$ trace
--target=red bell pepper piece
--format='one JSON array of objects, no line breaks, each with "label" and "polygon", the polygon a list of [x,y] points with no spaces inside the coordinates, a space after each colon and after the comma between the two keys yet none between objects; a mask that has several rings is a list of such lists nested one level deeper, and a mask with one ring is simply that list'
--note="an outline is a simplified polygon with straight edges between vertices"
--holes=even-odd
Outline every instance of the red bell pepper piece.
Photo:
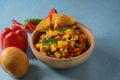
[{"label": "red bell pepper piece", "polygon": [[5,28],[2,30],[1,37],[1,48],[4,49],[8,47],[13,46],[17,47],[24,51],[26,51],[26,50],[28,46],[28,40],[27,33],[25,32],[26,31],[21,28],[17,26],[12,26],[9,28]]},{"label": "red bell pepper piece", "polygon": [[12,23],[15,25],[20,27],[23,28],[23,24],[22,24],[17,21],[13,19],[12,18]]},{"label": "red bell pepper piece", "polygon": [[53,13],[57,13],[57,10],[53,8],[53,9],[50,10],[48,16],[45,18],[49,17],[50,19],[50,21],[52,21],[52,17]]},{"label": "red bell pepper piece", "polygon": [[48,14],[49,18],[50,16],[50,20],[51,22],[52,18],[53,13],[57,13],[57,10],[53,8],[53,10],[52,8],[49,12],[49,16]]},{"label": "red bell pepper piece", "polygon": [[33,32],[28,28],[24,28],[23,26],[24,25],[19,22],[13,19],[12,18],[12,23],[16,26],[23,28],[26,32],[31,32],[29,33]]},{"label": "red bell pepper piece", "polygon": [[31,33],[33,32],[28,28],[26,28],[25,31]]},{"label": "red bell pepper piece", "polygon": [[28,26],[28,30],[29,28],[31,32],[32,31],[33,32],[36,28],[36,26],[30,22],[28,21],[26,21],[26,25]]}]

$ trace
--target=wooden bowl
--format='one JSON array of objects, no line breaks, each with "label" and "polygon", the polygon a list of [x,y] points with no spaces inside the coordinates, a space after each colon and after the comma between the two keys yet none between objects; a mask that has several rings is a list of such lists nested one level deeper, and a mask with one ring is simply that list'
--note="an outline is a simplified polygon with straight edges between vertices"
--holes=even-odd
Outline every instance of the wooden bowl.
[{"label": "wooden bowl", "polygon": [[55,68],[62,68],[60,69],[66,68],[70,68],[78,65],[84,62],[91,54],[93,50],[95,42],[94,40],[94,36],[90,30],[86,27],[83,25],[79,23],[76,24],[78,24],[80,28],[84,33],[85,34],[88,36],[88,41],[90,46],[89,49],[80,55],[75,57],[68,58],[62,59],[54,58],[47,56],[45,56],[41,54],[40,53],[35,47],[36,46],[34,46],[37,41],[38,41],[39,37],[42,33],[36,30],[32,33],[30,42],[30,46],[33,52],[33,53],[36,57],[36,58],[45,64]]}]

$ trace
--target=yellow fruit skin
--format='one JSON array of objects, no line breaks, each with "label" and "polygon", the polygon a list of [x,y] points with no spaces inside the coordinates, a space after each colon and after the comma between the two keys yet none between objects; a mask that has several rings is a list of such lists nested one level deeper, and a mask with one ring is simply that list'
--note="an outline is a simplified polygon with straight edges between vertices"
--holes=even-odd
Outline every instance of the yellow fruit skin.
[{"label": "yellow fruit skin", "polygon": [[15,47],[9,47],[5,49],[4,49],[1,54],[1,65],[4,70],[11,75],[15,77],[22,77],[23,76],[28,72],[29,68],[29,61],[27,56],[24,52],[19,49]]}]

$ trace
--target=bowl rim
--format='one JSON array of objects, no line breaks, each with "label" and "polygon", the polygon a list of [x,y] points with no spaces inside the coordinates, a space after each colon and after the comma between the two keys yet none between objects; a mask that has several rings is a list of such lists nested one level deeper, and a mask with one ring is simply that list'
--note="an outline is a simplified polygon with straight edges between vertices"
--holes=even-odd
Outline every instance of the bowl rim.
[{"label": "bowl rim", "polygon": [[[61,58],[63,59],[59,58],[55,58],[47,56],[40,54],[41,53],[34,47],[33,47],[34,49],[37,53],[34,53],[34,50],[33,52],[34,56],[35,55],[36,58],[36,55],[34,54],[37,54],[39,53],[40,56],[44,56],[46,58],[50,60],[62,61],[73,60],[77,58],[81,57],[87,54],[89,54],[87,53],[94,49],[95,44],[95,40],[93,32],[87,27],[83,24],[79,23],[81,22],[76,22],[77,24],[81,26],[81,24],[83,28],[84,27],[90,34],[88,35],[91,35],[91,39],[92,39],[91,43],[92,43],[88,49],[88,50],[77,56],[68,58]],[[32,39],[34,35],[37,30],[35,30],[32,34],[30,42],[30,47],[31,47],[34,46],[33,41],[33,39]]]}]

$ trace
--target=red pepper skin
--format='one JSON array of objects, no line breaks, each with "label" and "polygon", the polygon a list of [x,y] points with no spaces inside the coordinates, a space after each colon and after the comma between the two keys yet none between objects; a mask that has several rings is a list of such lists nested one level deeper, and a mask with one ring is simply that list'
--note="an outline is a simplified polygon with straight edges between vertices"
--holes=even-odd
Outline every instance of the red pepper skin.
[{"label": "red pepper skin", "polygon": [[1,47],[3,50],[3,45],[2,47],[4,39],[6,35],[10,33],[12,31],[8,28],[4,28],[0,36],[0,41]]},{"label": "red pepper skin", "polygon": [[22,24],[17,21],[13,19],[12,18],[12,23],[16,26],[18,26],[22,28],[23,28],[23,24]]},{"label": "red pepper skin", "polygon": [[[20,35],[21,39],[20,41],[22,42],[23,40],[23,44],[20,43],[21,46],[20,46],[22,50],[25,51],[27,49],[28,45],[28,40],[26,32],[22,29],[19,30],[18,31],[17,29],[16,34]],[[24,43],[25,44],[24,47],[21,47]],[[19,39],[20,39],[20,38],[19,37]]]},{"label": "red pepper skin", "polygon": [[36,26],[30,22],[28,21],[26,21],[26,25],[28,26],[28,30],[29,28],[31,32],[32,31],[33,32],[36,28]]},{"label": "red pepper skin", "polygon": [[26,28],[25,31],[31,33],[33,32],[29,29],[27,28]]},{"label": "red pepper skin", "polygon": [[28,40],[27,33],[21,28],[17,26],[13,26],[9,28],[4,28],[1,34],[1,48],[4,49],[11,46],[14,46],[19,48],[25,52],[28,46]]},{"label": "red pepper skin", "polygon": [[19,22],[13,19],[12,18],[12,23],[16,26],[17,26],[23,29],[27,32],[33,33],[32,32],[29,28],[25,28],[22,26],[24,25]]},{"label": "red pepper skin", "polygon": [[54,9],[50,9],[48,16],[45,18],[48,18],[49,16],[50,20],[51,21],[52,21],[52,17],[53,13],[57,13],[57,10],[53,8]]},{"label": "red pepper skin", "polygon": [[47,15],[51,18],[49,19],[52,20],[52,17],[53,13],[57,13],[57,10],[53,8],[54,9],[52,9],[49,11],[49,15]]}]

